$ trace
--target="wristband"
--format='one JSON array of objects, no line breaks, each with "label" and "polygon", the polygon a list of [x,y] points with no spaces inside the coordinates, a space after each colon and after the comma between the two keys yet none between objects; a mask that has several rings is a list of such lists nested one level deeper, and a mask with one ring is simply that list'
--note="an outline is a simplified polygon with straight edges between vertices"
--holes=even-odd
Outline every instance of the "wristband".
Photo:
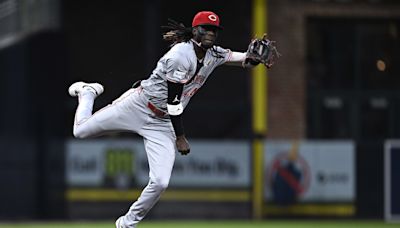
[{"label": "wristband", "polygon": [[169,116],[170,115],[175,116],[179,115],[183,113],[183,107],[181,103],[179,103],[175,105],[169,104],[167,104],[167,108]]}]

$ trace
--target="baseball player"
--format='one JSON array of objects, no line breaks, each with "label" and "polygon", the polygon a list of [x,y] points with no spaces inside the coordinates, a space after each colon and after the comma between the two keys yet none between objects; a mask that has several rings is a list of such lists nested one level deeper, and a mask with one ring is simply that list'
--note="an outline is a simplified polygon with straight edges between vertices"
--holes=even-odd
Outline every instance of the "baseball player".
[{"label": "baseball player", "polygon": [[252,67],[260,63],[270,67],[273,63],[275,46],[267,39],[256,39],[252,41],[247,52],[237,52],[214,45],[218,35],[222,29],[219,17],[212,11],[202,11],[195,15],[192,22],[192,27],[186,27],[171,20],[166,28],[170,30],[163,36],[165,40],[172,42],[171,48],[158,62],[156,67],[148,79],[137,82],[134,86],[109,105],[93,114],[92,111],[95,98],[104,92],[103,85],[96,83],[76,82],[69,87],[69,95],[78,97],[79,103],[76,111],[73,129],[73,135],[77,138],[83,138],[92,137],[114,131],[129,131],[137,133],[143,137],[150,170],[148,183],[137,200],[132,204],[127,213],[116,220],[116,228],[135,228],[159,199],[169,183],[174,163],[176,150],[183,155],[190,153],[190,146],[186,138],[182,118],[184,110],[191,98],[203,85],[214,69],[221,65],[234,65],[246,67]]}]

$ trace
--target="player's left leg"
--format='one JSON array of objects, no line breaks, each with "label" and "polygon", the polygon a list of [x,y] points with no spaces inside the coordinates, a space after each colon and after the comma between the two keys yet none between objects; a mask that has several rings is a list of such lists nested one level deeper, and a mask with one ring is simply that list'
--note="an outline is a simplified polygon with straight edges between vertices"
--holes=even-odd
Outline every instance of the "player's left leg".
[{"label": "player's left leg", "polygon": [[145,216],[153,206],[154,206],[168,186],[170,179],[175,159],[175,138],[172,132],[161,131],[164,129],[159,129],[157,130],[153,129],[151,130],[144,130],[143,134],[150,170],[149,174],[150,178],[148,185],[144,189],[136,202],[133,203],[129,210],[125,215],[120,217],[116,222],[122,225],[119,227],[135,227]]}]

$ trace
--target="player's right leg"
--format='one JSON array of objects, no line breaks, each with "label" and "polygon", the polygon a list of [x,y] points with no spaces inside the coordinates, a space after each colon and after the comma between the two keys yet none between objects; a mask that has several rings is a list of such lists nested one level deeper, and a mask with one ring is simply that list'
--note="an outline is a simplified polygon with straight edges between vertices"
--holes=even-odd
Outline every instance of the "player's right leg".
[{"label": "player's right leg", "polygon": [[103,93],[104,88],[101,84],[97,83],[88,83],[80,81],[81,82],[76,82],[71,85],[68,90],[70,96],[74,97],[78,97],[78,106],[76,110],[75,116],[74,123],[73,133],[75,137],[80,138],[89,137],[89,132],[87,131],[84,123],[92,116],[93,107],[95,98]]},{"label": "player's right leg", "polygon": [[87,83],[80,81],[81,82],[76,82],[71,85],[68,90],[70,96],[74,97],[78,96],[79,102],[75,115],[74,124],[74,136],[75,134],[75,126],[78,126],[92,116],[93,105],[95,98],[103,93],[104,88],[101,84],[97,83]]},{"label": "player's right leg", "polygon": [[137,116],[141,116],[137,113],[131,113],[141,110],[134,107],[128,107],[137,104],[129,99],[134,99],[132,95],[136,92],[133,90],[129,90],[119,98],[111,104],[92,114],[94,101],[97,96],[101,94],[104,90],[103,86],[98,83],[94,83],[76,82],[69,87],[69,94],[72,96],[77,96],[79,100],[79,103],[76,111],[73,130],[73,133],[76,138],[84,138],[97,136],[108,132],[117,131],[136,131],[141,125],[143,121]]},{"label": "player's right leg", "polygon": [[72,96],[77,96],[86,89],[88,89],[95,93],[96,95],[97,96],[98,96],[104,92],[104,88],[101,84],[97,83],[86,83],[81,81],[73,83],[69,88],[68,91],[71,97]]}]

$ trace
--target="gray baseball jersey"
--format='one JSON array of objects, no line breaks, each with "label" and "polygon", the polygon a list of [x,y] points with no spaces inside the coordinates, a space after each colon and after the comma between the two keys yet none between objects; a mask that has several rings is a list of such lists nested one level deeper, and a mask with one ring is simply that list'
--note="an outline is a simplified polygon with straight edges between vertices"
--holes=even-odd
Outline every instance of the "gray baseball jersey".
[{"label": "gray baseball jersey", "polygon": [[167,91],[167,80],[178,83],[184,84],[181,100],[182,105],[185,108],[193,95],[200,89],[214,69],[218,66],[223,64],[228,61],[232,55],[231,51],[218,46],[214,46],[219,55],[217,58],[211,49],[208,49],[205,56],[202,61],[202,65],[197,74],[196,73],[198,62],[193,45],[196,45],[191,41],[176,44],[159,60],[155,69],[147,80],[142,81],[141,84],[144,93],[150,102],[162,111],[167,112],[167,108],[166,108],[168,92]]},{"label": "gray baseball jersey", "polygon": [[168,93],[167,80],[184,84],[181,100],[183,107],[187,105],[190,99],[205,82],[214,69],[218,66],[227,62],[237,62],[243,59],[246,53],[230,52],[232,51],[217,46],[213,47],[218,53],[218,58],[212,50],[207,51],[200,68],[198,64],[192,41],[176,44],[158,61],[156,68],[148,79],[141,82],[141,88],[130,89],[109,105],[92,115],[94,101],[97,95],[89,86],[79,88],[79,104],[76,111],[74,125],[74,137],[83,138],[95,136],[114,131],[125,131],[136,132],[143,137],[149,164],[149,182],[137,200],[131,206],[127,213],[118,219],[118,223],[125,227],[135,227],[158,200],[163,192],[167,187],[170,179],[175,158],[175,152],[176,148],[174,130],[169,118],[157,118],[147,105],[149,101],[161,110],[167,112],[166,106]]}]

